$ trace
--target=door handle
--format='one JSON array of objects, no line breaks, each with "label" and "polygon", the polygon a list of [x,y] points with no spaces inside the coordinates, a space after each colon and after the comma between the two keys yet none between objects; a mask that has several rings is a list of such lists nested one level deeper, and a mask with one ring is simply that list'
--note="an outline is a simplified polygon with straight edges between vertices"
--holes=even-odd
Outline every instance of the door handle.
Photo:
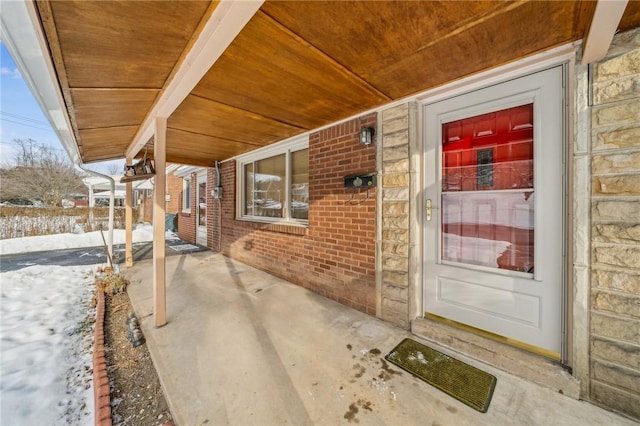
[{"label": "door handle", "polygon": [[425,208],[426,214],[426,220],[429,221],[431,220],[432,216],[432,203],[431,199],[427,199],[426,202]]}]

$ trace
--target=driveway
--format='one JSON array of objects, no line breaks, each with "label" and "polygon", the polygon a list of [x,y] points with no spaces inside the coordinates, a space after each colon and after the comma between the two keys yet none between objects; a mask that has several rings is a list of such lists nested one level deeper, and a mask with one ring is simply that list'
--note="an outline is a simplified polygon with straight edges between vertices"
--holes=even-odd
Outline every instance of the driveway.
[{"label": "driveway", "polygon": [[[106,249],[102,246],[90,247],[12,254],[0,256],[0,272],[14,271],[33,265],[57,265],[61,266],[88,265],[99,263],[107,263]],[[207,250],[206,248],[189,243],[179,239],[173,239],[166,242],[166,256],[172,256],[187,253],[193,253]],[[133,243],[134,262],[152,258],[153,246],[152,242]],[[124,264],[125,244],[114,245],[114,264]]]}]

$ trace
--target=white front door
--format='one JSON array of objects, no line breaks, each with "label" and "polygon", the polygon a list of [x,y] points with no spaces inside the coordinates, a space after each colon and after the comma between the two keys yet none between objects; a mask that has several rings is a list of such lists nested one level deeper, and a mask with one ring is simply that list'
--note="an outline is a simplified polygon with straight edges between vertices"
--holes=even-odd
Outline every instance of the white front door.
[{"label": "white front door", "polygon": [[563,225],[563,163],[564,149],[563,66],[550,69],[424,106],[425,167],[424,214],[424,312],[522,343],[536,351],[559,360],[562,351],[564,234]]},{"label": "white front door", "polygon": [[197,195],[198,204],[197,209],[197,236],[196,241],[198,245],[207,246],[207,181],[206,174],[198,176]]}]

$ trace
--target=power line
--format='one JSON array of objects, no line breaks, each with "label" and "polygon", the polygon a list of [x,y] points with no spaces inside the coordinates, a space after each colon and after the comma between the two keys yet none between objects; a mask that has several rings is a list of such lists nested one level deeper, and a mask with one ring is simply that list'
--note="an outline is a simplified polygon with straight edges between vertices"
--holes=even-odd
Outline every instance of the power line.
[{"label": "power line", "polygon": [[8,116],[12,118],[31,122],[37,124],[45,125],[49,125],[49,123],[41,120],[37,120],[30,117],[11,113],[7,112],[1,112],[0,114]]},{"label": "power line", "polygon": [[[40,145],[45,146],[48,150],[61,152],[63,153],[67,153],[64,149],[52,147],[50,145],[34,141],[34,146],[38,146]],[[11,141],[0,141],[0,145],[10,145],[19,146],[20,144],[19,142]]]},{"label": "power line", "polygon": [[24,126],[41,130],[49,131],[53,132],[54,131],[50,128],[41,127],[34,125],[23,123],[22,123],[18,121],[11,120],[7,118],[2,117],[1,120],[4,121],[9,122],[23,126]]}]

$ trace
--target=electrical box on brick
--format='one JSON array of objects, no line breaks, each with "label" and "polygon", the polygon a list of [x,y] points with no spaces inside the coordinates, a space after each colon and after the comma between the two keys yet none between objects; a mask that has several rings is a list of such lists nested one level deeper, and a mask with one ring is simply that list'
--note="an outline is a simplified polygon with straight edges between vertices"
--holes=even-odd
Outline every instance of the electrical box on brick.
[{"label": "electrical box on brick", "polygon": [[211,194],[212,198],[217,199],[222,199],[223,189],[222,187],[214,187],[211,192]]}]

